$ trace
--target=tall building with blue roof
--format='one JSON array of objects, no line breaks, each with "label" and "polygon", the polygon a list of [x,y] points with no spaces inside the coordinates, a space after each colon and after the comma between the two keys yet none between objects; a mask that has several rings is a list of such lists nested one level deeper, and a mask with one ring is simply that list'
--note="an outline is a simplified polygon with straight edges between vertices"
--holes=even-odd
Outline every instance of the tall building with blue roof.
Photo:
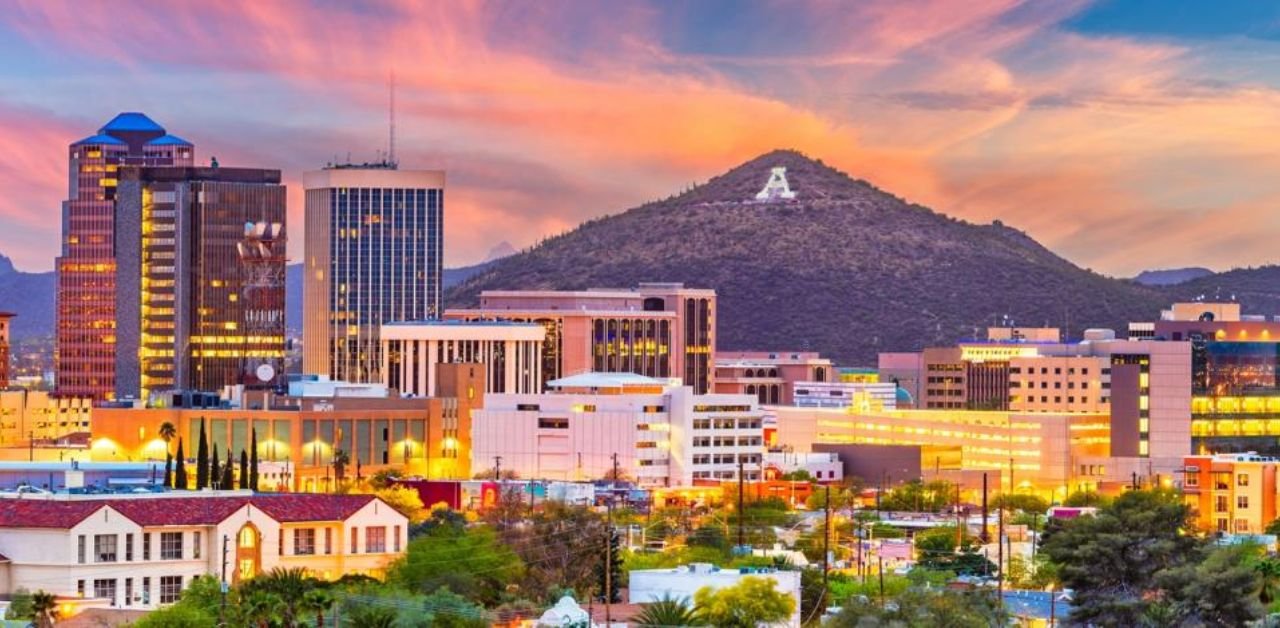
[{"label": "tall building with blue roof", "polygon": [[[93,134],[69,145],[69,189],[67,199],[62,205],[62,254],[55,260],[58,274],[56,384],[58,392],[70,395],[91,396],[100,401],[112,398],[115,380],[116,326],[116,265],[114,256],[116,201],[119,168],[129,166],[193,166],[195,155],[193,144],[168,132],[144,113],[123,111]],[[165,304],[149,304],[155,316],[164,316]]]}]

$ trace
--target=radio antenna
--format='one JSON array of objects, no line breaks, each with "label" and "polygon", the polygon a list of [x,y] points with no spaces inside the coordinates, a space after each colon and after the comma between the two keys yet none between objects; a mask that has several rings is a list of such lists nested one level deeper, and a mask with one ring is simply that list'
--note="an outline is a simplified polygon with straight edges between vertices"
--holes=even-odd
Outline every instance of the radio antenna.
[{"label": "radio antenna", "polygon": [[393,167],[397,166],[395,151],[395,127],[396,123],[395,108],[395,79],[394,70],[389,71],[389,131],[388,162]]}]

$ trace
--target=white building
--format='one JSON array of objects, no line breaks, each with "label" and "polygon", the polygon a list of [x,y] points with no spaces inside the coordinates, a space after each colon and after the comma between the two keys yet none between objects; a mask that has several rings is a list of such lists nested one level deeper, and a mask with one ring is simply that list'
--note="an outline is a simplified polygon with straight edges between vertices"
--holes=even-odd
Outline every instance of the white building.
[{"label": "white building", "polygon": [[497,321],[433,321],[385,323],[380,332],[382,347],[382,383],[401,392],[418,396],[429,396],[435,389],[438,365],[443,363],[472,362],[486,365],[486,393],[536,393],[540,391],[542,360],[542,347],[547,330],[540,324]]},{"label": "white building", "polygon": [[174,602],[196,576],[221,573],[223,543],[228,551],[227,581],[231,584],[278,567],[303,567],[318,578],[333,579],[349,573],[377,575],[405,549],[408,519],[373,495],[259,494],[235,492],[120,495],[106,499],[95,495],[29,495],[0,499],[0,554],[8,559],[0,564],[0,593],[12,594],[15,589],[43,590],[62,597],[94,598],[109,606],[146,609]]},{"label": "white building", "polygon": [[786,474],[798,471],[807,471],[813,479],[826,483],[838,482],[843,480],[843,464],[837,454],[828,452],[805,452],[784,451],[766,453],[764,457],[765,479],[777,479]]},{"label": "white building", "polygon": [[722,394],[695,395],[690,387],[629,373],[587,373],[548,382],[553,392],[542,394],[486,394],[483,409],[472,411],[473,465],[478,468],[500,459],[500,468],[513,470],[523,478],[585,480],[603,478],[613,467],[615,453],[620,471],[644,486],[690,486],[697,480],[736,480],[739,462],[745,466],[746,479],[758,479],[764,452],[762,413],[754,395]]},{"label": "white building", "polygon": [[845,408],[865,405],[866,410],[877,408],[887,410],[896,410],[897,384],[890,382],[828,382],[804,381],[794,383],[793,401],[795,406],[812,407]]},{"label": "white building", "polygon": [[801,575],[799,571],[781,571],[769,569],[722,569],[706,563],[694,563],[672,569],[632,570],[628,572],[629,582],[629,604],[651,603],[666,598],[686,598],[692,600],[696,592],[703,587],[719,589],[736,585],[745,577],[751,576],[773,580],[776,590],[792,596],[795,603],[795,610],[790,621],[780,625],[798,628],[801,624],[800,612],[801,604]]}]

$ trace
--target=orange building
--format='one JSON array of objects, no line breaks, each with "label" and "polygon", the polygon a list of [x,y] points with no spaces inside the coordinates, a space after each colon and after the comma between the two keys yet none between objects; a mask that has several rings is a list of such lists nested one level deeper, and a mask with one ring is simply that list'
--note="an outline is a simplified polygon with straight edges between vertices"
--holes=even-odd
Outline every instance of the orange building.
[{"label": "orange building", "polygon": [[[337,468],[334,464],[335,452],[344,451],[349,459],[342,472],[345,477],[365,476],[383,469],[402,468],[407,473],[433,479],[470,479],[471,412],[483,406],[484,367],[476,364],[440,365],[435,397],[400,398],[397,392],[381,397],[347,396],[337,388],[332,394],[295,397],[246,397],[240,407],[103,407],[94,409],[91,454],[93,461],[139,460],[165,460],[166,444],[159,435],[161,425],[168,422],[176,428],[189,464],[195,458],[201,423],[205,426],[211,452],[215,444],[222,457],[229,451],[237,461],[242,450],[248,451],[255,434],[259,460],[283,470],[282,488],[300,491],[325,491],[334,485]],[[177,439],[167,444],[170,452],[176,451]]]},{"label": "orange building", "polygon": [[1187,504],[1195,511],[1198,527],[1207,532],[1250,534],[1262,534],[1267,525],[1277,518],[1277,470],[1280,466],[1280,459],[1261,456],[1251,453],[1186,456],[1185,460],[1183,491]]}]

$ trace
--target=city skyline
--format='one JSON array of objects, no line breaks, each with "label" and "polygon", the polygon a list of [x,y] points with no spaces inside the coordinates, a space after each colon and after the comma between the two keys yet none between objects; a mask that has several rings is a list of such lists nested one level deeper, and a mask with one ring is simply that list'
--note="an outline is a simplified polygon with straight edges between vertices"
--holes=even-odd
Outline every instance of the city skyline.
[{"label": "city skyline", "polygon": [[[1279,18],[1274,8],[1243,3],[1201,8],[1191,4],[991,3],[931,6],[873,2],[844,5],[676,6],[630,5],[623,11],[576,4],[348,8],[328,4],[210,5],[184,10],[141,2],[85,7],[68,3],[21,3],[0,20],[0,51],[17,62],[0,71],[0,143],[13,157],[0,167],[0,213],[11,235],[0,249],[26,271],[50,270],[58,248],[57,206],[66,195],[64,148],[121,111],[144,111],[202,147],[199,159],[284,170],[292,221],[302,217],[301,173],[335,159],[372,160],[386,145],[388,74],[396,72],[398,156],[405,167],[454,172],[446,265],[477,262],[501,240],[523,247],[603,213],[613,213],[685,187],[775,147],[794,147],[936,211],[982,223],[1000,218],[1082,266],[1119,276],[1154,267],[1201,265],[1219,269],[1270,262],[1280,184],[1270,175],[1280,164],[1265,143],[1280,131]],[[300,242],[294,241],[289,256],[301,260]],[[1120,245],[1136,231],[1147,237]]]}]

